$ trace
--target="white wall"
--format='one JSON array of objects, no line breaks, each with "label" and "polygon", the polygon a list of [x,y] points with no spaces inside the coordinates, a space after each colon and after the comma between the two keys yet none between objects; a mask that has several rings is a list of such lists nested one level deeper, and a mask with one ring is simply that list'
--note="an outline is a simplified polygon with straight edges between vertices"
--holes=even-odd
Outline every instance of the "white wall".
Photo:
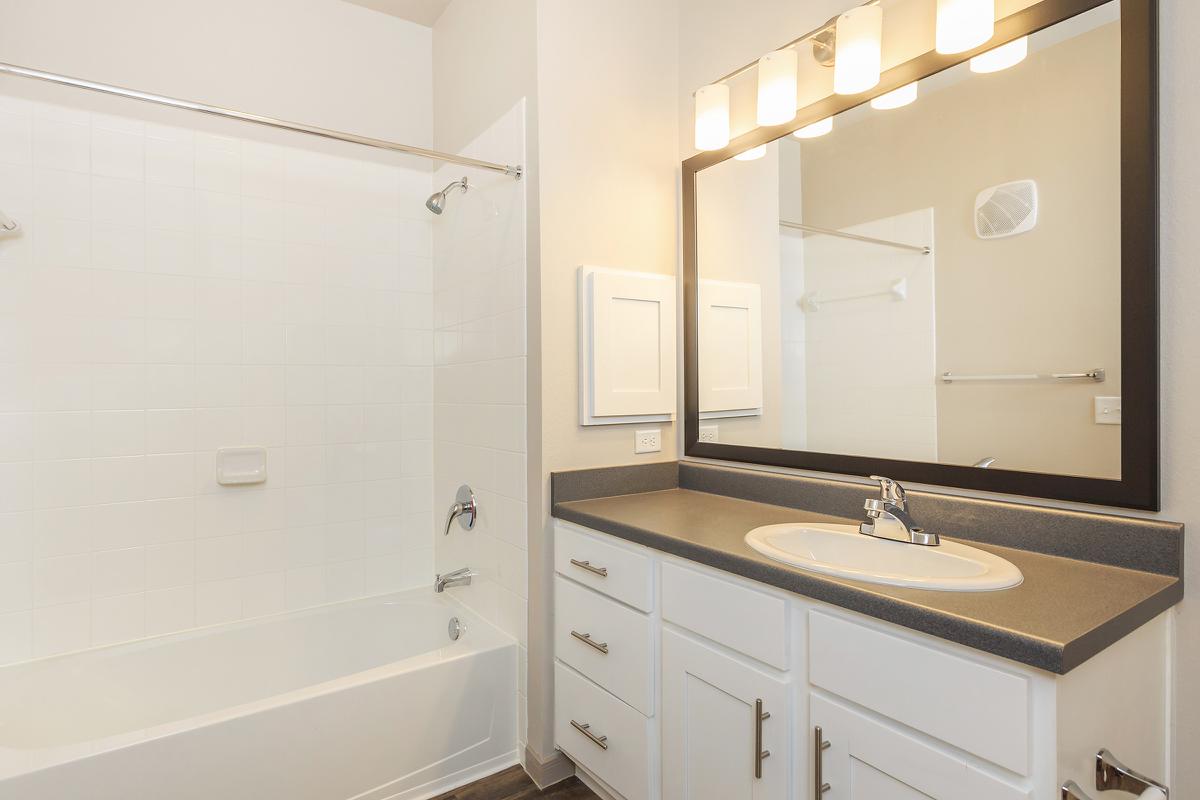
[{"label": "white wall", "polygon": [[[21,236],[0,241],[3,412],[0,416],[4,615],[0,620],[0,654],[15,660],[428,583],[431,570],[429,404],[432,388],[430,225],[422,210],[429,174],[69,108],[4,99],[0,114],[0,205],[23,223]],[[215,450],[242,444],[268,447],[269,481],[252,489],[217,486]]]},{"label": "white wall", "polygon": [[[0,205],[25,225],[21,237],[0,242],[1,370],[0,558],[4,580],[0,657],[11,660],[425,583],[432,573],[431,512],[432,289],[429,215],[421,207],[431,181],[425,164],[387,154],[8,77],[0,83]],[[425,144],[429,139],[430,31],[333,0],[301,4],[144,2],[97,4],[0,1],[0,49],[6,60],[301,121]],[[265,487],[218,488],[212,464],[216,447],[258,443],[270,448],[270,477]],[[371,73],[405,73],[395,85],[361,79]]]},{"label": "white wall", "polygon": [[432,38],[430,29],[338,0],[207,0],[201,4],[187,0],[110,0],[100,3],[71,0],[0,0],[0,52],[6,62],[284,119],[425,146],[431,141],[432,91],[430,68]]},{"label": "white wall", "polygon": [[1176,640],[1175,774],[1171,794],[1186,797],[1200,796],[1200,765],[1194,756],[1200,751],[1200,608],[1195,587],[1200,584],[1200,496],[1195,489],[1200,483],[1200,423],[1195,414],[1196,396],[1200,389],[1200,362],[1194,354],[1200,338],[1200,321],[1194,311],[1195,299],[1200,296],[1200,274],[1195,267],[1194,254],[1200,251],[1200,228],[1194,223],[1200,213],[1200,166],[1194,156],[1194,143],[1200,135],[1200,100],[1195,92],[1194,77],[1200,73],[1200,53],[1195,46],[1194,32],[1200,28],[1200,6],[1187,0],[1163,0],[1161,7],[1161,203],[1162,265],[1162,366],[1163,518],[1182,521],[1190,527],[1186,541],[1187,582],[1192,586],[1178,610]]},{"label": "white wall", "polygon": [[[482,616],[518,640],[522,666],[527,663],[528,514],[527,510],[526,359],[525,269],[526,183],[496,173],[445,165],[434,174],[438,188],[466,174],[472,187],[465,195],[456,192],[434,224],[434,282],[435,368],[434,399],[434,509],[449,509],[459,486],[465,483],[475,491],[481,512],[473,530],[465,532],[458,523],[452,524],[449,537],[435,532],[436,568],[440,574],[467,566],[479,574],[469,586],[449,590]],[[524,161],[525,107],[521,101],[474,139],[462,152],[478,158],[497,157],[520,164]],[[525,743],[525,683],[518,686],[519,740]]]}]

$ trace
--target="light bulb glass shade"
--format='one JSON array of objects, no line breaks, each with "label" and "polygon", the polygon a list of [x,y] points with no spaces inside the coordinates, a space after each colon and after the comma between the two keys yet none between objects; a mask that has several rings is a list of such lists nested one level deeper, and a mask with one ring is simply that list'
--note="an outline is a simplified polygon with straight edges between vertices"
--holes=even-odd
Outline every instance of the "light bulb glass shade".
[{"label": "light bulb glass shade", "polygon": [[850,95],[867,91],[879,83],[882,58],[882,40],[883,10],[880,5],[868,5],[855,8],[839,16],[836,23],[834,77],[834,89],[837,94]]},{"label": "light bulb glass shade", "polygon": [[912,82],[892,91],[872,99],[870,105],[877,110],[887,110],[896,109],[912,103],[918,98],[919,86],[918,82]]},{"label": "light bulb glass shade", "polygon": [[833,128],[833,117],[828,117],[801,128],[793,133],[793,136],[800,139],[807,139],[816,138],[827,134],[831,132]]},{"label": "light bulb glass shade", "polygon": [[994,34],[995,9],[995,0],[937,0],[936,31],[936,51],[942,54],[954,54],[964,52],[980,46],[987,42]]},{"label": "light bulb glass shade", "polygon": [[718,150],[727,146],[730,140],[730,96],[729,87],[724,84],[710,84],[698,89],[695,96],[695,148],[702,151]]},{"label": "light bulb glass shade", "polygon": [[987,52],[974,57],[970,61],[970,68],[973,73],[990,73],[1002,71],[1022,62],[1028,56],[1028,37],[1021,37]]},{"label": "light bulb glass shade", "polygon": [[752,161],[762,158],[766,152],[766,145],[765,144],[750,149],[736,155],[733,159],[740,161]]},{"label": "light bulb glass shade", "polygon": [[771,126],[783,124],[792,120],[796,115],[797,75],[798,62],[796,50],[789,48],[765,54],[758,63],[757,123],[761,126]]}]

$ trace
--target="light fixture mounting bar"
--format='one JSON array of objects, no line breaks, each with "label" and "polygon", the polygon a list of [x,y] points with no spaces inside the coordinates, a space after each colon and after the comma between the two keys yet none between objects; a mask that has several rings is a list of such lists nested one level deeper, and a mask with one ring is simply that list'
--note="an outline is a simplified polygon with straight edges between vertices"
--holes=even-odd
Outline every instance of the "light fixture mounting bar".
[{"label": "light fixture mounting bar", "polygon": [[[809,40],[814,39],[831,29],[836,23],[836,16],[820,26],[774,49],[780,50],[795,46]],[[728,82],[745,74],[756,68],[758,63],[757,59],[713,81],[708,85]],[[880,5],[883,0],[869,0],[861,6],[871,6]]]}]

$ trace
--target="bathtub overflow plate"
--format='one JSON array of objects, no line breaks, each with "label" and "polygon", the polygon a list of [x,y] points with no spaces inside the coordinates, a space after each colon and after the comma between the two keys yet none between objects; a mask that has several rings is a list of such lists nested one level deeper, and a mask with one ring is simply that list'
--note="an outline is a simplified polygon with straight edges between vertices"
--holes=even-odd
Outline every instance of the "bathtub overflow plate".
[{"label": "bathtub overflow plate", "polygon": [[448,624],[448,634],[451,641],[457,641],[466,631],[466,626],[456,617],[451,617]]}]

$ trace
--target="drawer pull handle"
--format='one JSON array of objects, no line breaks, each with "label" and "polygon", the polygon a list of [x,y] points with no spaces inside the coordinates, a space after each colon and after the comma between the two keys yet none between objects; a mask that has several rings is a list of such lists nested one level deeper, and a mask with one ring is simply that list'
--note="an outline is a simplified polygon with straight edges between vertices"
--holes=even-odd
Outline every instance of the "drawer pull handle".
[{"label": "drawer pull handle", "polygon": [[607,740],[607,736],[597,735],[591,732],[590,728],[590,724],[582,724],[573,719],[570,722],[571,726],[581,733],[593,743],[604,750],[608,750]]},{"label": "drawer pull handle", "polygon": [[594,566],[587,560],[582,560],[570,559],[570,563],[575,566],[585,570],[600,577],[608,577],[608,569],[604,567],[598,567]]},{"label": "drawer pull handle", "polygon": [[609,652],[608,644],[605,642],[597,642],[592,639],[590,633],[581,633],[572,629],[571,635],[578,640],[598,651],[606,656]]},{"label": "drawer pull handle", "polygon": [[755,703],[755,715],[756,719],[755,730],[755,768],[754,775],[757,780],[762,778],[763,761],[771,755],[770,751],[763,748],[763,722],[771,718],[771,714],[763,710],[763,699],[757,699]]},{"label": "drawer pull handle", "polygon": [[831,785],[823,780],[823,752],[831,747],[831,743],[823,738],[823,731],[821,726],[815,726],[813,764],[814,762],[814,800],[821,800],[822,796],[831,789]]}]

